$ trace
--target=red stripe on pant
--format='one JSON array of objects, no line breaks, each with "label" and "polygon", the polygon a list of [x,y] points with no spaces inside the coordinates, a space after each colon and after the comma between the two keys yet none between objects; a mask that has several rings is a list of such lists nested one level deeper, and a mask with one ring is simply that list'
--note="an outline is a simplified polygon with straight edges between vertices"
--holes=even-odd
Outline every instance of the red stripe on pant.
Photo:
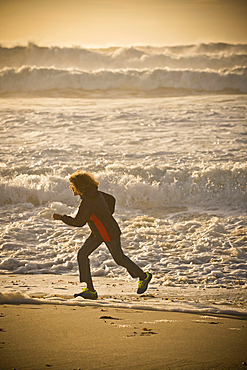
[{"label": "red stripe on pant", "polygon": [[100,234],[105,242],[109,242],[110,240],[109,236],[104,226],[100,220],[93,214],[92,215],[90,218],[90,220],[92,220],[95,224],[95,225],[97,228]]}]

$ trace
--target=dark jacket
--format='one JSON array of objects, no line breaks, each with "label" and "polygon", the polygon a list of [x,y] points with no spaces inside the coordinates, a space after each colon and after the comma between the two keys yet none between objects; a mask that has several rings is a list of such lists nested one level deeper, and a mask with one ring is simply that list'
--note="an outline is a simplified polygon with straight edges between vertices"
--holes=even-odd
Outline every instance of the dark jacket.
[{"label": "dark jacket", "polygon": [[116,221],[112,215],[115,209],[115,198],[109,194],[100,191],[95,187],[93,187],[84,195],[81,201],[77,214],[75,218],[65,215],[62,216],[62,221],[68,225],[79,227],[83,226],[87,223],[91,230],[94,237],[103,241],[108,242],[117,238],[121,233],[120,229]]}]

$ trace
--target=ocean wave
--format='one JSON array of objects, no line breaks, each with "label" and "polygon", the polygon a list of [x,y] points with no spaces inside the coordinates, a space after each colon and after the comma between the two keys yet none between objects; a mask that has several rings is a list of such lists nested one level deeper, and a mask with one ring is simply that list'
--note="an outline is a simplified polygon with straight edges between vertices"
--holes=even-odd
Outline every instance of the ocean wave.
[{"label": "ocean wave", "polygon": [[246,191],[247,183],[247,168],[246,163],[239,165],[230,165],[226,167],[219,165],[206,168],[165,168],[151,168],[147,169],[133,168],[130,171],[126,169],[122,178],[118,176],[106,174],[111,178],[110,185],[120,204],[127,207],[131,207],[143,209],[158,209],[163,206],[173,206],[177,205],[210,207],[217,206],[234,208],[239,207],[246,207],[247,199]]},{"label": "ocean wave", "polygon": [[[107,167],[103,172],[94,172],[101,183],[101,190],[108,191],[114,194],[117,199],[118,204],[124,207],[144,210],[151,209],[158,209],[163,206],[173,206],[178,205],[211,207],[215,206],[235,208],[238,207],[246,207],[247,199],[246,191],[247,183],[247,163],[212,166],[205,168],[191,167],[193,168],[175,168],[165,167],[141,168],[139,167],[123,168],[116,165]],[[67,180],[63,177],[55,176],[47,174],[35,175],[21,174],[16,177],[16,171],[14,177],[7,180],[2,180],[0,184],[0,205],[15,204],[23,203],[32,204],[36,207],[54,202],[61,202],[65,207],[76,206],[77,202],[68,188]]]},{"label": "ocean wave", "polygon": [[0,94],[32,94],[46,96],[85,96],[85,92],[97,91],[100,95],[116,90],[122,94],[144,93],[144,95],[156,91],[155,95],[161,96],[169,94],[181,95],[197,91],[204,92],[219,92],[217,91],[247,93],[246,71],[247,67],[247,45],[235,45],[220,43],[211,43],[209,44],[187,45],[165,47],[138,46],[126,47],[114,47],[93,49],[78,47],[43,47],[32,44],[8,48],[0,46]]},{"label": "ocean wave", "polygon": [[232,71],[227,70],[219,72],[209,71],[175,70],[164,69],[126,70],[110,71],[102,70],[91,72],[76,70],[66,70],[51,68],[38,68],[24,67],[20,69],[5,69],[0,72],[0,94],[19,93],[26,93],[39,92],[45,95],[47,91],[67,92],[70,91],[109,91],[116,90],[130,92],[132,91],[147,92],[159,89],[183,89],[191,91],[220,92],[218,91],[229,90],[241,93],[247,93],[247,78],[246,69],[243,68]]},{"label": "ocean wave", "polygon": [[60,69],[72,68],[89,71],[101,69],[111,70],[131,68],[132,69],[150,69],[161,68],[182,69],[192,69],[203,70],[208,69],[218,70],[225,68],[243,67],[247,65],[247,45],[237,45],[219,44],[204,44],[185,46],[163,47],[115,47],[103,49],[87,49],[79,47],[64,48],[54,47],[42,47],[32,44],[10,48],[0,47],[0,68],[20,68],[24,66],[53,68]]}]

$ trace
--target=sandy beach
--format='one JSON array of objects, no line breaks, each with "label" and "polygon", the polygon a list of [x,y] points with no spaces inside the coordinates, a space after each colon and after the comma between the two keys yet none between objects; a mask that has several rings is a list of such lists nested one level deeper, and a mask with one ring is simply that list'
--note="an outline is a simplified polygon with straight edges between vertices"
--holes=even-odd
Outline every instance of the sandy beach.
[{"label": "sandy beach", "polygon": [[12,305],[2,304],[0,308],[0,333],[1,357],[0,370],[17,369],[75,369],[139,369],[144,368],[148,370],[165,369],[242,369],[247,368],[247,355],[246,351],[247,337],[247,317],[243,316],[239,317],[220,315],[206,315],[172,312],[166,312],[116,308],[112,307],[104,308],[97,306],[74,306],[45,304],[35,305]]},{"label": "sandy beach", "polygon": [[99,297],[96,301],[74,298],[73,294],[79,290],[78,277],[70,275],[2,275],[0,281],[0,370],[25,369],[39,370],[48,368],[61,370],[122,369],[139,369],[144,368],[148,370],[165,369],[186,369],[191,370],[222,369],[247,369],[247,331],[246,290],[240,286],[233,289],[199,289],[195,287],[168,287],[152,282],[147,292],[140,296],[136,294],[136,281],[127,279],[94,278]]}]

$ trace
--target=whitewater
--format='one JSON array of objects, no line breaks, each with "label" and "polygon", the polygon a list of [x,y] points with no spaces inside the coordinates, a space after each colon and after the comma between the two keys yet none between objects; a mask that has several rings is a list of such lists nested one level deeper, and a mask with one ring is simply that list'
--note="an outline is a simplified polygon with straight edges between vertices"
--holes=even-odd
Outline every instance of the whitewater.
[{"label": "whitewater", "polygon": [[[1,241],[0,248],[0,303],[50,303],[79,305],[92,304],[169,310],[241,314],[246,313],[247,277],[246,253],[247,249],[247,196],[246,192],[247,176],[247,45],[218,44],[160,47],[142,46],[89,49],[78,47],[43,47],[32,44],[10,48],[0,47],[0,131],[1,145],[0,172]],[[100,190],[113,194],[117,201],[115,216],[122,231],[122,245],[124,252],[142,268],[152,272],[154,277],[147,293],[141,298],[135,294],[137,282],[113,261],[106,247],[102,244],[91,256],[90,261],[95,285],[101,299],[92,303],[72,298],[79,288],[76,254],[89,233],[88,227],[73,228],[51,219],[53,213],[75,215],[80,201],[69,190],[68,177],[78,169],[92,172],[100,183]]]}]

